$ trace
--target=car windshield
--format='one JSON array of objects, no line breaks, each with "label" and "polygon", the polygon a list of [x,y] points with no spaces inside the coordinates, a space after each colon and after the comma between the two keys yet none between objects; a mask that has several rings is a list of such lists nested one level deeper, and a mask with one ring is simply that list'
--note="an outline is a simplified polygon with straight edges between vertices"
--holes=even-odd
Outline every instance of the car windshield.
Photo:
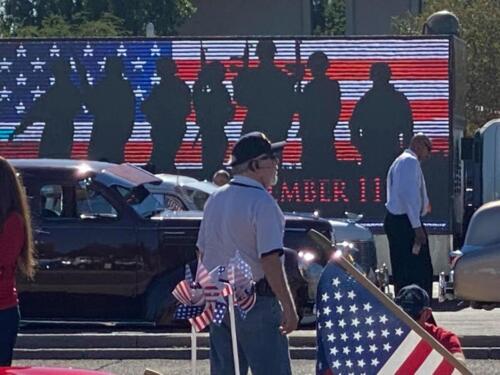
[{"label": "car windshield", "polygon": [[161,203],[142,185],[132,188],[126,188],[122,186],[115,186],[115,187],[125,200],[141,217],[145,218],[149,218],[161,212],[165,209]]},{"label": "car windshield", "polygon": [[203,211],[204,209],[205,204],[210,195],[211,194],[204,191],[203,191],[187,187],[183,187],[183,191],[188,199],[191,201],[197,210]]}]

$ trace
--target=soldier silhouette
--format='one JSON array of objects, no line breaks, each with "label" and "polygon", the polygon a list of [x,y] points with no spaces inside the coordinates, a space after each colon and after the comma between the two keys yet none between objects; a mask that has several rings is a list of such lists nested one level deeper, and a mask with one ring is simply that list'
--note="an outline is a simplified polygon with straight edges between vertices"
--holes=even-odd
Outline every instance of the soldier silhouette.
[{"label": "soldier silhouette", "polygon": [[[313,78],[304,88],[300,102],[300,135],[302,139],[302,167],[310,176],[324,171],[319,162],[324,163],[330,166],[336,164],[336,153],[333,132],[337,124],[339,117],[341,108],[340,91],[338,82],[334,80],[329,79],[326,74],[329,64],[328,57],[322,52],[315,52],[308,58],[308,67],[311,71]],[[316,171],[319,167],[322,170]]]},{"label": "soldier silhouette", "polygon": [[59,58],[54,61],[51,67],[55,80],[53,85],[39,98],[33,104],[19,126],[11,137],[24,132],[34,121],[41,121],[45,122],[40,144],[38,157],[43,158],[70,158],[72,146],[74,130],[73,120],[81,108],[81,95],[79,89],[70,81],[70,66],[69,61],[65,58]]},{"label": "soldier silhouette", "polygon": [[88,151],[88,160],[103,160],[120,164],[124,159],[124,148],[132,132],[134,123],[135,101],[133,92],[130,83],[123,78],[123,67],[120,57],[107,57],[105,65],[105,77],[95,85],[91,86],[87,80],[85,67],[78,63],[78,70],[81,78],[84,103],[94,118]]},{"label": "soldier silhouette", "polygon": [[291,124],[296,98],[294,87],[298,77],[288,75],[274,64],[274,59],[276,52],[276,47],[273,41],[268,39],[257,42],[256,53],[259,59],[259,66],[255,68],[245,68],[241,70],[233,82],[235,99],[239,105],[246,106],[248,111],[243,124],[242,134],[254,131],[261,131],[268,135],[271,140],[286,139],[288,130]]},{"label": "soldier silhouette", "polygon": [[176,76],[177,68],[176,63],[170,58],[159,58],[156,63],[157,72],[161,79],[160,83],[154,86],[149,97],[143,103],[141,108],[151,125],[151,136],[153,143],[153,148],[150,159],[150,164],[154,165],[157,172],[176,173],[175,160],[176,153],[182,142],[186,129],[186,119],[190,112],[191,108],[191,94],[188,85]]},{"label": "soldier silhouette", "polygon": [[[396,156],[408,145],[413,133],[413,119],[409,102],[403,93],[397,91],[389,81],[391,77],[391,71],[388,64],[380,62],[373,64],[370,70],[370,77],[373,82],[373,86],[359,101],[354,110],[349,123],[352,144],[357,147],[362,156],[362,163],[365,174],[369,177],[376,177],[385,176],[390,165]],[[400,140],[400,134],[403,139],[402,146]]]},{"label": "soldier silhouette", "polygon": [[232,119],[234,110],[229,93],[223,82],[225,75],[225,69],[222,63],[215,61],[203,66],[193,88],[193,99],[196,116],[202,138],[202,147],[203,169],[206,178],[210,178],[214,172],[220,169],[223,165],[225,153],[227,146],[227,139],[224,128],[228,121]]}]

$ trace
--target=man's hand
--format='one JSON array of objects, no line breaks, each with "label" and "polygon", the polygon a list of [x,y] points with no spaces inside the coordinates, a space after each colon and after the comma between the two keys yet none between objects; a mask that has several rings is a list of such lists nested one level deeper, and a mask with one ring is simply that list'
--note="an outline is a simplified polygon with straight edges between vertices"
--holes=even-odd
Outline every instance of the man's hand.
[{"label": "man's hand", "polygon": [[286,335],[296,329],[298,324],[298,318],[292,296],[289,289],[284,269],[278,253],[274,252],[261,258],[261,262],[265,276],[274,293],[281,304],[283,310],[282,315],[282,321],[279,329],[282,334]]},{"label": "man's hand", "polygon": [[281,324],[279,328],[282,335],[286,335],[297,329],[299,317],[293,304],[292,304],[288,306],[283,306],[283,311],[282,320]]},{"label": "man's hand", "polygon": [[427,240],[426,234],[425,233],[422,227],[417,227],[419,228],[414,228],[415,234],[414,244],[412,250],[413,255],[418,255],[422,246],[426,244]]}]

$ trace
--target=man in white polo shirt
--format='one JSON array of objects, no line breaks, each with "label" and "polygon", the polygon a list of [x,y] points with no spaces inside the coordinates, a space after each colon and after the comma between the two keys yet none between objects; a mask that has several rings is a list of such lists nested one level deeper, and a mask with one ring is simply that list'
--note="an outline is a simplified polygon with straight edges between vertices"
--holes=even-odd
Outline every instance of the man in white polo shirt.
[{"label": "man in white polo shirt", "polygon": [[430,209],[429,200],[427,195],[426,186],[420,163],[430,157],[432,148],[431,140],[423,134],[419,133],[411,139],[409,148],[396,158],[390,167],[387,176],[387,200],[386,205],[387,213],[384,224],[384,228],[388,238],[393,278],[396,296],[400,289],[407,285],[416,284],[423,288],[432,297],[432,282],[433,272],[426,231],[421,219]]},{"label": "man in white polo shirt", "polygon": [[[206,204],[197,242],[203,264],[210,270],[219,265],[226,265],[238,249],[244,261],[250,265],[256,284],[257,301],[244,320],[236,313],[236,324],[241,374],[246,374],[250,366],[253,375],[287,375],[291,373],[287,334],[297,328],[298,318],[283,268],[283,241],[285,221],[282,211],[267,190],[277,182],[279,155],[286,142],[271,143],[263,133],[253,132],[241,137],[232,150],[231,166],[234,177],[229,184],[225,185],[212,194]],[[227,317],[221,326],[210,324],[210,359],[211,373],[219,375],[233,374],[234,370],[229,323]]]}]

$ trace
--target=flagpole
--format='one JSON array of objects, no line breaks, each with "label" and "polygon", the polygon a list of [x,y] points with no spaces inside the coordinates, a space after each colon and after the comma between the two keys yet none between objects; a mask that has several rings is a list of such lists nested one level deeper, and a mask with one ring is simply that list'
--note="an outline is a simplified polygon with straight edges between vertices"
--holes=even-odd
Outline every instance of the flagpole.
[{"label": "flagpole", "polygon": [[235,314],[233,294],[232,293],[228,295],[229,307],[229,311],[232,343],[233,359],[234,363],[235,375],[240,375],[239,359],[237,341],[237,336],[235,324]]},{"label": "flagpole", "polygon": [[193,325],[191,325],[191,371],[192,375],[196,375],[196,371],[197,351],[197,342],[196,331]]}]

